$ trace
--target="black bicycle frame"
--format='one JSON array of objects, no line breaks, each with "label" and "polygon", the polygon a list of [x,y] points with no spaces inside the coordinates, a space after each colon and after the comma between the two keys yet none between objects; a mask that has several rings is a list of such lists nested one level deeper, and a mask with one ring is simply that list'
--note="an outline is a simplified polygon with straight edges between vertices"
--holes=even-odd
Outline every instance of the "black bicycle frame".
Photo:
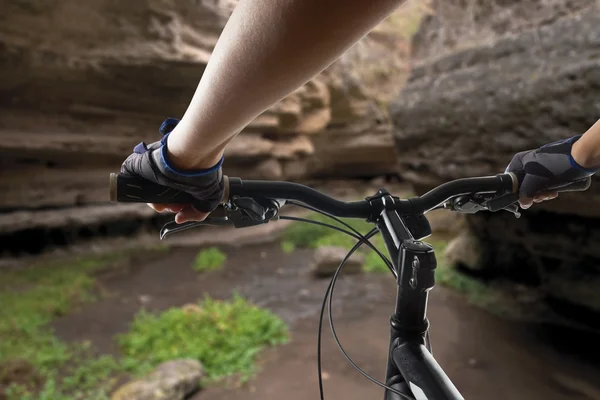
[{"label": "black bicycle frame", "polygon": [[[423,215],[399,215],[397,211],[384,209],[376,222],[377,226],[383,237],[397,275],[397,293],[395,313],[390,318],[391,329],[386,378],[387,385],[418,400],[465,400],[435,360],[431,354],[427,336],[429,322],[426,316],[428,293],[434,286],[434,271],[437,263],[432,245],[415,239],[421,239],[432,233],[428,222]],[[384,205],[398,201],[384,191],[380,191],[377,197]],[[401,400],[401,396],[386,389],[385,400]]]}]

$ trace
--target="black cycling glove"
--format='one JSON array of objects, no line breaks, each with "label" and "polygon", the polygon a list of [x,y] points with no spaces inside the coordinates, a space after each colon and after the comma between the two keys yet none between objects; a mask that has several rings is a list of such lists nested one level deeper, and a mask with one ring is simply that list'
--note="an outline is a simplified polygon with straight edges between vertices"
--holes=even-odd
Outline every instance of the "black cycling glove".
[{"label": "black cycling glove", "polygon": [[[123,162],[121,169],[122,174],[142,177],[155,183],[189,193],[200,201],[193,205],[198,211],[211,212],[218,206],[222,199],[224,191],[224,186],[222,168],[223,159],[213,167],[203,170],[179,170],[171,165],[167,157],[167,137],[180,120],[169,118],[164,121],[159,130],[163,136],[162,140],[147,145],[143,142],[139,143],[134,149],[132,154]],[[167,197],[164,203],[168,203]]]},{"label": "black cycling glove", "polygon": [[532,198],[539,193],[548,192],[561,187],[565,187],[574,182],[582,180],[596,173],[600,169],[587,169],[580,166],[573,158],[571,154],[572,146],[583,135],[579,135],[571,138],[551,143],[534,150],[524,151],[516,154],[505,171],[515,173],[519,179],[521,195]]}]

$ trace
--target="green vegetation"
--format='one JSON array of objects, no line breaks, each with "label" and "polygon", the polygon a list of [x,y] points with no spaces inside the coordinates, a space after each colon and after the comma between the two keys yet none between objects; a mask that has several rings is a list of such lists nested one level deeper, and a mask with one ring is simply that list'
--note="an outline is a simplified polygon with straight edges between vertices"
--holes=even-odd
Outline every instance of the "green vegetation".
[{"label": "green vegetation", "polygon": [[193,268],[198,272],[202,272],[211,270],[220,269],[223,265],[227,258],[227,255],[217,248],[212,247],[207,249],[206,249],[199,252],[194,261]]},{"label": "green vegetation", "polygon": [[296,247],[295,243],[290,241],[282,241],[281,244],[282,251],[287,254],[291,253],[295,251]]},{"label": "green vegetation", "polygon": [[[384,273],[390,271],[388,267],[384,261],[380,257],[377,253],[369,248],[366,248],[365,265],[364,263],[363,269],[365,272]],[[370,241],[379,249],[381,253],[387,256],[387,251],[384,246],[381,237],[377,237]]]},{"label": "green vegetation", "polygon": [[126,364],[146,364],[155,365],[161,362],[177,358],[194,358],[200,360],[205,367],[208,380],[215,380],[229,376],[240,374],[242,381],[249,379],[255,372],[254,360],[258,352],[265,346],[285,343],[288,339],[288,331],[286,325],[280,318],[268,311],[252,305],[238,295],[234,295],[233,299],[228,302],[218,301],[207,297],[195,307],[173,308],[157,316],[141,311],[136,317],[129,332],[118,339],[124,354]]},{"label": "green vegetation", "polygon": [[[501,294],[479,280],[464,274],[451,267],[446,265],[444,257],[447,241],[441,238],[431,236],[425,240],[434,247],[438,263],[436,274],[436,283],[453,289],[466,295],[467,299],[473,304],[488,308],[497,313],[504,313],[505,311],[502,305]],[[344,247],[350,250],[356,242],[355,239],[341,232],[325,227],[308,223],[298,222],[290,226],[284,234],[282,245],[289,249],[302,248],[315,248],[328,245]],[[375,251],[364,245],[358,250],[365,255],[365,263],[363,267],[365,272],[384,273],[389,272],[388,267]],[[374,225],[361,220],[351,219],[343,220],[363,234],[367,233]],[[371,239],[372,244],[384,255],[389,255],[381,237],[377,235]],[[313,220],[328,223],[337,226],[344,227],[322,214],[313,214],[306,218]]]},{"label": "green vegetation", "polygon": [[[103,394],[95,389],[102,382],[108,381],[118,364],[110,356],[93,357],[88,343],[68,344],[59,340],[48,325],[53,319],[98,297],[94,276],[98,271],[130,264],[135,254],[134,249],[110,254],[81,257],[32,265],[19,270],[0,271],[0,352],[0,394],[3,382],[22,382],[22,384],[11,386],[8,392],[11,399],[102,399]],[[24,383],[31,383],[33,376],[39,381],[36,387],[27,387]],[[28,366],[15,373],[14,368],[16,364]],[[167,247],[158,247],[150,251],[165,251]],[[34,391],[39,392],[34,395],[29,392]],[[20,376],[25,373],[31,376]]]},{"label": "green vegetation", "polygon": [[[114,384],[116,375],[121,369],[117,361],[111,356],[94,357],[92,353],[87,349],[85,344],[65,346],[67,352],[64,355],[66,361],[57,365],[64,372],[60,374],[56,371],[38,371],[42,381],[41,385],[33,387],[25,382],[30,383],[30,377],[20,376],[23,383],[10,385],[6,392],[9,399],[22,400],[85,400],[89,399],[98,400],[109,400],[108,393],[110,387]],[[12,377],[7,375],[7,379]]]},{"label": "green vegetation", "polygon": [[56,262],[31,266],[18,271],[0,271],[0,338],[0,362],[23,358],[42,370],[53,367],[67,356],[65,347],[58,343],[47,326],[51,320],[87,302],[93,301],[98,296],[94,292],[95,284],[94,273],[109,268],[114,268],[128,263],[133,254],[128,252],[107,255],[80,257],[64,262]]},{"label": "green vegetation", "polygon": [[435,276],[436,283],[453,289],[460,293],[464,294],[470,303],[477,306],[482,307],[499,315],[508,315],[510,312],[509,304],[511,299],[507,299],[505,294],[493,287],[475,278],[465,274],[452,267],[445,264],[443,256],[447,243],[443,242],[438,242],[434,244],[438,261],[438,265]]},{"label": "green vegetation", "polygon": [[[328,227],[304,222],[298,222],[290,225],[283,234],[283,242],[291,243],[297,247],[304,248],[316,248],[327,245],[343,246],[349,248],[353,246],[356,240],[345,234]],[[341,219],[345,222],[360,232],[364,234],[375,226],[362,220],[354,219]],[[348,230],[348,228],[321,214],[315,213],[306,216],[307,219],[336,226]]]},{"label": "green vegetation", "polygon": [[[271,313],[252,305],[237,295],[230,301],[219,301],[207,298],[192,308],[172,309],[156,316],[142,310],[131,325],[131,331],[117,338],[124,354],[120,358],[96,353],[89,342],[67,343],[56,337],[49,325],[52,320],[102,296],[95,283],[95,274],[101,271],[131,264],[136,254],[133,250],[111,254],[76,258],[29,266],[17,271],[0,271],[0,379],[0,398],[14,400],[108,400],[110,391],[119,378],[125,375],[141,375],[160,362],[176,358],[197,358],[205,365],[209,381],[238,374],[244,381],[255,373],[254,358],[261,348],[288,341],[288,331],[284,322]],[[215,249],[209,249],[201,259],[209,269],[222,264],[224,255]],[[145,258],[150,253],[167,248],[145,250]]]},{"label": "green vegetation", "polygon": [[[283,252],[290,252],[298,248],[311,248],[315,249],[322,246],[338,246],[343,247],[349,250],[355,245],[356,239],[343,233],[328,227],[304,222],[298,222],[289,226],[284,233],[281,244]],[[364,245],[358,250],[366,254],[364,269],[367,272],[390,272],[385,264],[374,251]],[[345,222],[364,235],[375,227],[374,225],[363,220],[351,219],[341,219]],[[305,218],[315,221],[326,223],[348,230],[348,228],[321,214],[316,213],[308,216]],[[370,240],[383,254],[388,254],[381,237],[377,236]]]},{"label": "green vegetation", "polygon": [[438,260],[438,266],[436,270],[436,282],[449,287],[459,292],[468,294],[471,296],[477,297],[487,290],[486,285],[479,281],[459,272],[455,269],[444,264],[440,256],[446,250],[446,243],[438,243],[437,247],[435,247],[436,253]]}]

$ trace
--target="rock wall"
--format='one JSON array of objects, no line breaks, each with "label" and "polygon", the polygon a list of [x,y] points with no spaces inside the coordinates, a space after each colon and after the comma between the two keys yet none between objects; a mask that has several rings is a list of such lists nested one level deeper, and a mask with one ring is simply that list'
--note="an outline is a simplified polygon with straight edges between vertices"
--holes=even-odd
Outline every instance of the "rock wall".
[{"label": "rock wall", "polygon": [[[0,20],[0,150],[0,211],[8,213],[30,210],[80,207],[107,202],[108,173],[116,171],[136,142],[156,140],[158,127],[164,118],[181,116],[189,103],[219,35],[235,5],[233,0],[170,1],[164,0],[136,0],[125,2],[91,0],[84,3],[72,0],[49,1],[10,0],[4,2]],[[396,171],[396,156],[389,123],[382,105],[406,79],[409,32],[396,29],[397,22],[405,20],[418,21],[421,15],[418,8],[405,6],[324,72],[252,122],[227,149],[225,173],[247,178],[300,179],[311,177],[368,177]]]},{"label": "rock wall", "polygon": [[[596,1],[438,1],[434,3],[435,12],[423,24],[420,32],[416,35],[413,49],[417,63],[402,94],[391,105],[395,141],[400,153],[399,160],[401,175],[412,182],[422,191],[448,180],[462,177],[495,174],[503,171],[514,153],[583,132],[600,117],[600,29],[600,9]],[[518,221],[508,213],[474,215],[468,219],[470,230],[479,240],[482,251],[476,265],[468,265],[492,276],[504,276],[539,287],[550,297],[600,310],[600,297],[591,295],[600,284],[600,249],[597,238],[600,227],[600,186],[597,178],[586,193],[562,194],[556,200],[532,207]]]}]

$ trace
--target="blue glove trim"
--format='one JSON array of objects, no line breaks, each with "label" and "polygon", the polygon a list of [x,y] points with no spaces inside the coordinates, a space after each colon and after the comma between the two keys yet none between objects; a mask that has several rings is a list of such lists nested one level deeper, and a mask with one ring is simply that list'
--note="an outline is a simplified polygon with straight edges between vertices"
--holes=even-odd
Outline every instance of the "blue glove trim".
[{"label": "blue glove trim", "polygon": [[195,177],[208,175],[218,170],[222,165],[224,161],[224,155],[217,164],[212,167],[207,169],[191,170],[184,170],[174,167],[169,161],[167,155],[167,138],[180,121],[179,119],[173,118],[168,118],[163,121],[159,130],[163,136],[160,142],[162,145],[160,150],[162,163],[166,170],[175,175],[185,177]]},{"label": "blue glove trim", "polygon": [[[592,169],[585,168],[578,164],[574,159],[572,155],[573,154],[569,154],[569,160],[572,167],[588,173],[594,173],[599,172],[600,168]],[[569,139],[567,140],[572,144],[578,140],[584,135],[580,134]]]},{"label": "blue glove trim", "polygon": [[595,169],[591,169],[585,168],[578,164],[574,159],[570,153],[569,155],[569,160],[572,167],[588,173],[595,173],[599,171],[600,171],[600,168]]},{"label": "blue glove trim", "polygon": [[179,119],[175,118],[168,118],[164,120],[159,129],[159,131],[163,136],[166,135],[172,131],[180,121]]},{"label": "blue glove trim", "polygon": [[167,155],[167,140],[169,133],[163,137],[161,141],[162,145],[160,150],[161,152],[161,159],[164,166],[168,171],[176,175],[186,177],[202,176],[207,175],[213,173],[219,169],[222,165],[224,161],[224,155],[221,159],[217,164],[212,167],[207,169],[189,170],[184,170],[174,167],[169,161]]}]

